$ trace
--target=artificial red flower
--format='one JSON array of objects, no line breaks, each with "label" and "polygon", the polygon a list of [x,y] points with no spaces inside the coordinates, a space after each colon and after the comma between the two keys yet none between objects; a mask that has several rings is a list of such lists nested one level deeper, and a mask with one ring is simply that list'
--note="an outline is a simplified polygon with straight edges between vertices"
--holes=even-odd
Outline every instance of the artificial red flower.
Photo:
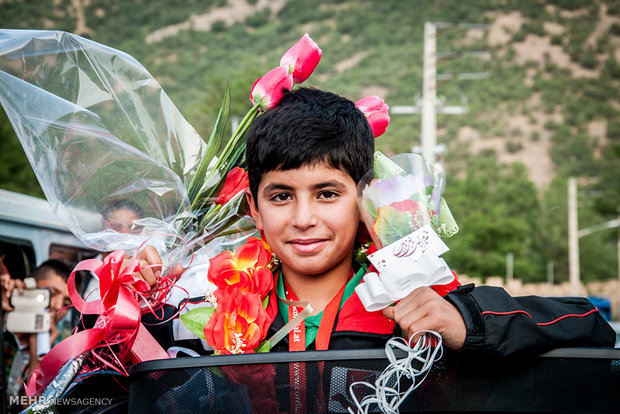
[{"label": "artificial red flower", "polygon": [[271,260],[271,254],[265,247],[263,243],[260,239],[253,237],[248,239],[248,242],[236,249],[234,253],[227,251],[222,252],[210,260],[210,265],[208,271],[208,279],[219,288],[215,293],[219,301],[221,297],[228,294],[226,291],[231,288],[237,288],[243,291],[259,295],[261,299],[265,297],[273,287],[273,275],[267,267]]},{"label": "artificial red flower", "polygon": [[265,111],[269,110],[276,106],[280,99],[282,98],[284,90],[290,90],[293,85],[293,76],[289,72],[288,67],[280,66],[271,70],[256,81],[252,87],[250,94],[250,99],[253,105],[258,104]]},{"label": "artificial red flower", "polygon": [[419,208],[419,202],[408,199],[405,199],[405,200],[393,202],[388,205],[400,211],[407,212],[416,212]]},{"label": "artificial red flower", "polygon": [[371,127],[375,138],[385,133],[390,121],[390,118],[388,113],[389,107],[384,101],[384,100],[377,96],[368,96],[357,101],[355,104],[360,111],[366,115],[367,120]]},{"label": "artificial red flower", "polygon": [[204,331],[206,341],[220,354],[253,353],[255,349],[265,337],[272,320],[263,307],[261,299],[258,295],[247,293],[237,288],[233,288],[228,290],[218,303],[217,309],[206,324]]},{"label": "artificial red flower", "polygon": [[322,50],[319,47],[310,37],[307,32],[298,42],[285,52],[280,61],[280,65],[288,67],[293,76],[294,83],[299,84],[305,81],[313,72],[319,63],[322,54]]},{"label": "artificial red flower", "polygon": [[221,205],[226,203],[241,191],[242,191],[249,186],[249,180],[247,171],[240,167],[235,167],[228,173],[223,186],[218,196],[213,203]]}]

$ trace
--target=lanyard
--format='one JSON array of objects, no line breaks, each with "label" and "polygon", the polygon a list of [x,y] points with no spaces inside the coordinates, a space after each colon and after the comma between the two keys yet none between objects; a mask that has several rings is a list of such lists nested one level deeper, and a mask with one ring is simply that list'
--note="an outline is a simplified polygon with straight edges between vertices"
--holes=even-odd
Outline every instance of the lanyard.
[{"label": "lanyard", "polygon": [[[291,398],[291,414],[297,414],[305,413],[307,408],[306,393],[306,369],[304,362],[290,364],[289,373],[291,385],[290,400]],[[337,314],[340,306],[346,285],[346,282],[340,290],[324,309],[323,313],[315,341],[315,346],[316,350],[327,350]],[[305,320],[303,320],[294,328],[289,333],[289,351],[304,351],[306,347],[305,334]],[[283,279],[287,301],[300,301],[287,283],[285,279]],[[303,309],[302,307],[288,306],[288,317],[289,321],[293,320]],[[317,400],[320,406],[324,408],[325,402],[325,396],[320,388]],[[323,364],[319,362],[319,368],[320,374],[322,377]],[[352,277],[353,271],[350,272],[348,280]]]},{"label": "lanyard", "polygon": [[[324,309],[323,313],[315,341],[315,350],[328,350],[331,335],[346,285],[345,283]],[[305,350],[305,322],[303,321],[289,333],[289,351],[301,351]],[[287,283],[283,279],[286,293],[286,299],[290,301],[297,301],[299,300]],[[288,307],[288,319],[291,320],[301,312],[303,308],[291,306]],[[353,273],[352,269],[347,281],[351,279]]]}]

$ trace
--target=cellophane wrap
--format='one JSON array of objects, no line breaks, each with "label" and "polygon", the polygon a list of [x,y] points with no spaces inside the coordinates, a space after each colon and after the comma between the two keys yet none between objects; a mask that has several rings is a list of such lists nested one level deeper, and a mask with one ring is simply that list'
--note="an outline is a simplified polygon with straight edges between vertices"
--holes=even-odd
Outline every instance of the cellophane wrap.
[{"label": "cellophane wrap", "polygon": [[400,154],[390,158],[377,151],[374,156],[374,168],[364,175],[358,184],[358,202],[363,220],[377,246],[381,248],[395,242],[426,225],[431,225],[440,236],[450,237],[458,231],[458,227],[442,195],[445,187],[445,175],[440,168],[430,165],[418,154]]},{"label": "cellophane wrap", "polygon": [[[184,118],[154,78],[137,60],[122,52],[70,33],[53,31],[0,30],[0,101],[18,135],[43,191],[53,210],[76,236],[88,246],[99,251],[124,250],[131,254],[144,243],[155,245],[163,256],[167,249],[176,252],[164,262],[173,263],[188,254],[177,249],[180,244],[196,241],[192,227],[187,225],[195,211],[190,210],[187,190],[201,160],[205,155],[206,143]],[[120,204],[131,205],[136,212],[126,229],[120,230],[104,214]],[[200,237],[208,239],[210,230],[220,230],[235,215],[242,200],[236,200],[220,212]],[[223,176],[216,173],[202,188],[217,185]]]}]

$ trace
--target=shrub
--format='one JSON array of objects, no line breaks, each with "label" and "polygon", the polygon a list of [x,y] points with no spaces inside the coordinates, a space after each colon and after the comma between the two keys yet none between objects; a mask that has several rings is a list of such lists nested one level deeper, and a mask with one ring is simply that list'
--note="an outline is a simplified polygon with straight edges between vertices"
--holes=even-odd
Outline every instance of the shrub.
[{"label": "shrub", "polygon": [[591,48],[587,48],[585,52],[579,54],[579,63],[585,68],[589,69],[593,69],[597,67],[598,63],[598,62],[595,51]]},{"label": "shrub", "polygon": [[252,15],[248,16],[245,20],[245,24],[251,27],[256,28],[265,25],[269,21],[271,14],[271,9],[266,7]]},{"label": "shrub", "polygon": [[225,22],[221,20],[218,20],[214,22],[211,27],[211,31],[215,33],[221,33],[227,30],[227,26]]},{"label": "shrub", "polygon": [[510,153],[515,153],[520,151],[523,149],[523,145],[520,142],[516,141],[508,140],[506,143],[506,150]]},{"label": "shrub", "polygon": [[615,35],[620,36],[620,24],[617,23],[613,23],[610,28],[609,31],[611,34]]}]

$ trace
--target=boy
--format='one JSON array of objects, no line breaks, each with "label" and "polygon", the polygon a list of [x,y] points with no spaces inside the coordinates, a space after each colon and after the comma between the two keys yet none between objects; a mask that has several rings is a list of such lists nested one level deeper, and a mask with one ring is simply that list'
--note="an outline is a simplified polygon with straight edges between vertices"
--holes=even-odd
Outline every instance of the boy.
[{"label": "boy", "polygon": [[[366,312],[354,290],[363,278],[364,270],[353,266],[353,254],[360,221],[357,203],[357,184],[363,175],[373,167],[374,137],[365,116],[349,100],[327,92],[301,88],[285,94],[276,107],[257,118],[247,133],[247,159],[250,187],[247,193],[251,214],[266,241],[282,263],[271,298],[278,301],[278,311],[267,338],[300,311],[284,301],[303,301],[311,304],[315,312],[271,350],[342,349],[383,347],[390,337],[401,334],[410,335],[422,330],[434,330],[441,334],[445,345],[451,349],[475,351],[497,356],[504,356],[526,352],[540,352],[562,346],[614,346],[614,332],[587,300],[579,298],[511,298],[502,288],[462,286],[442,298],[430,288],[419,288],[393,306],[378,312]],[[152,249],[147,249],[139,256],[147,263],[161,263]],[[142,276],[152,284],[156,279],[151,268]]]},{"label": "boy", "polygon": [[[373,167],[374,137],[363,114],[348,100],[327,92],[302,88],[286,94],[277,106],[257,119],[248,132],[246,156],[251,190],[247,193],[251,214],[263,236],[282,263],[275,288],[280,297],[310,302],[316,313],[305,322],[305,349],[339,349],[382,347],[394,333],[394,321],[407,336],[422,330],[437,330],[448,348],[485,351],[495,355],[505,355],[530,350],[538,352],[560,346],[613,346],[613,331],[586,299],[512,298],[499,288],[463,286],[443,298],[429,288],[417,289],[397,304],[380,312],[366,312],[354,292],[364,273],[364,269],[354,269],[352,260],[360,219],[357,203],[357,184],[363,175]],[[279,300],[279,312],[272,326],[273,333],[290,318],[291,310]],[[322,339],[320,327],[333,327]],[[328,312],[329,304],[339,309],[332,317]],[[290,334],[288,348],[301,349],[290,342],[295,336]],[[286,349],[286,343],[276,349]]]}]

